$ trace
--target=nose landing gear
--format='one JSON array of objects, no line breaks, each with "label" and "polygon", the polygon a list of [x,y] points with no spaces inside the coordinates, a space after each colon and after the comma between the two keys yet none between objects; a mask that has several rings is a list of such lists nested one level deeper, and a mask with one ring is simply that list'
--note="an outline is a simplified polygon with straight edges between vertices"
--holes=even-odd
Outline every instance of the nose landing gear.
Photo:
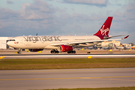
[{"label": "nose landing gear", "polygon": [[17,54],[21,54],[21,49],[19,49],[17,53]]}]

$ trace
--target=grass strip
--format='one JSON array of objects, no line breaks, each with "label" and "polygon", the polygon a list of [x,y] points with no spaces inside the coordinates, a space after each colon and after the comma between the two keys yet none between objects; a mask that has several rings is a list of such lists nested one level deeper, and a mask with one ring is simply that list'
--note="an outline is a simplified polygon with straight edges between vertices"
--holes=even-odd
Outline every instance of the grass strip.
[{"label": "grass strip", "polygon": [[0,62],[0,70],[27,70],[44,69],[71,69],[88,68],[122,68],[135,67],[135,58],[93,58],[89,59],[85,58],[73,58],[67,59],[69,58],[64,58],[62,59],[1,59]]},{"label": "grass strip", "polygon": [[82,88],[70,89],[43,89],[46,90],[135,90],[135,87],[113,87],[111,88]]}]

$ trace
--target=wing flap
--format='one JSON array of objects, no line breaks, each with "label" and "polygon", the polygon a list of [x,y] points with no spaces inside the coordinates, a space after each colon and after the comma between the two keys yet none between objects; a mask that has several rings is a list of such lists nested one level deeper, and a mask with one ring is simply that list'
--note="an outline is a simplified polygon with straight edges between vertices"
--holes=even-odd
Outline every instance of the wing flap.
[{"label": "wing flap", "polygon": [[[58,43],[53,43],[49,45],[55,46],[66,45],[74,46],[75,45],[81,44],[92,43],[100,43],[106,41],[118,40],[122,40],[128,38],[130,36],[128,35],[123,38],[116,39],[112,39],[98,40],[93,40],[87,41],[89,40],[85,41],[80,41],[74,42],[76,41],[72,42],[68,42]],[[117,36],[112,36],[112,37],[125,36],[123,35],[119,35]]]}]

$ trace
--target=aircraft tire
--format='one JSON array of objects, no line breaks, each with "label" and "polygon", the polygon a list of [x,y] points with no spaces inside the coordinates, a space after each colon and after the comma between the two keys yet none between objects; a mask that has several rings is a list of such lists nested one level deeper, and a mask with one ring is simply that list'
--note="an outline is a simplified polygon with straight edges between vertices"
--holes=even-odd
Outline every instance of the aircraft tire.
[{"label": "aircraft tire", "polygon": [[54,51],[51,51],[51,53],[54,53]]},{"label": "aircraft tire", "polygon": [[59,53],[59,51],[55,51],[55,53]]},{"label": "aircraft tire", "polygon": [[67,52],[68,54],[72,53],[76,53],[76,51],[71,51]]},{"label": "aircraft tire", "polygon": [[54,51],[51,51],[51,53],[54,53]]},{"label": "aircraft tire", "polygon": [[59,53],[59,51],[55,50],[51,50],[51,53]]}]

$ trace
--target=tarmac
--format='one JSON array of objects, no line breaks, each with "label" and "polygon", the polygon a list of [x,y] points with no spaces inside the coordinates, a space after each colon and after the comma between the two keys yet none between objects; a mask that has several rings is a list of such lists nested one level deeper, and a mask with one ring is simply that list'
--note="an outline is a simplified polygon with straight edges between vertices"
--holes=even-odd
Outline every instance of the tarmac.
[{"label": "tarmac", "polygon": [[57,54],[50,54],[50,50],[45,50],[37,52],[32,52],[22,51],[21,54],[17,54],[17,52],[16,54],[17,50],[0,50],[0,59],[19,59],[34,58],[135,58],[135,50],[121,50],[123,51],[115,50],[76,50],[77,53],[75,54],[68,54],[65,52],[64,52]]},{"label": "tarmac", "polygon": [[[135,54],[135,50],[119,50],[115,49],[113,50],[76,50],[76,54],[131,54]],[[44,51],[34,52],[22,51],[21,54],[51,54],[50,51],[51,50],[42,50]],[[18,51],[16,50],[0,50],[0,54],[18,54],[16,52]],[[63,53],[58,53],[61,54],[67,54],[67,52],[61,52]],[[89,52],[90,52],[91,53],[89,53]]]},{"label": "tarmac", "polygon": [[110,54],[112,55],[108,54],[101,54],[103,55],[99,54],[101,55],[95,54],[96,55],[90,54],[92,55],[86,54],[26,54],[28,55],[24,54],[19,55],[17,54],[0,54],[0,59],[35,59],[33,58],[37,59],[42,58],[40,59],[47,58],[135,58],[135,55],[133,54],[128,55],[130,54],[123,54],[117,55],[119,54],[112,54],[114,55]]},{"label": "tarmac", "polygon": [[[38,89],[49,89],[68,88],[93,88],[112,87],[124,87],[135,86],[135,68],[98,68],[94,69],[61,69],[41,70],[0,70],[0,90],[19,90]],[[135,50],[125,50],[121,51],[115,50],[110,51],[106,50],[77,50],[77,54],[69,54],[65,53],[55,54],[50,54],[50,51],[48,50],[40,52],[30,52],[22,51],[22,54],[18,54],[14,53],[18,51],[14,50],[0,50],[0,58],[3,59],[2,57],[7,58],[16,57],[18,58],[23,57],[38,57],[36,58],[42,57],[46,58],[48,57],[52,57],[56,58],[61,57],[65,57],[70,58],[68,57],[85,58],[93,58],[98,56],[99,58],[107,56],[114,58],[122,57],[126,58],[127,57],[134,57],[135,59]],[[86,53],[90,51],[92,53]]]},{"label": "tarmac", "polygon": [[124,87],[135,86],[135,68],[99,68],[95,69],[61,69],[43,70],[0,70],[0,90],[22,90],[35,89],[49,89],[68,88],[94,88],[113,87]]}]

